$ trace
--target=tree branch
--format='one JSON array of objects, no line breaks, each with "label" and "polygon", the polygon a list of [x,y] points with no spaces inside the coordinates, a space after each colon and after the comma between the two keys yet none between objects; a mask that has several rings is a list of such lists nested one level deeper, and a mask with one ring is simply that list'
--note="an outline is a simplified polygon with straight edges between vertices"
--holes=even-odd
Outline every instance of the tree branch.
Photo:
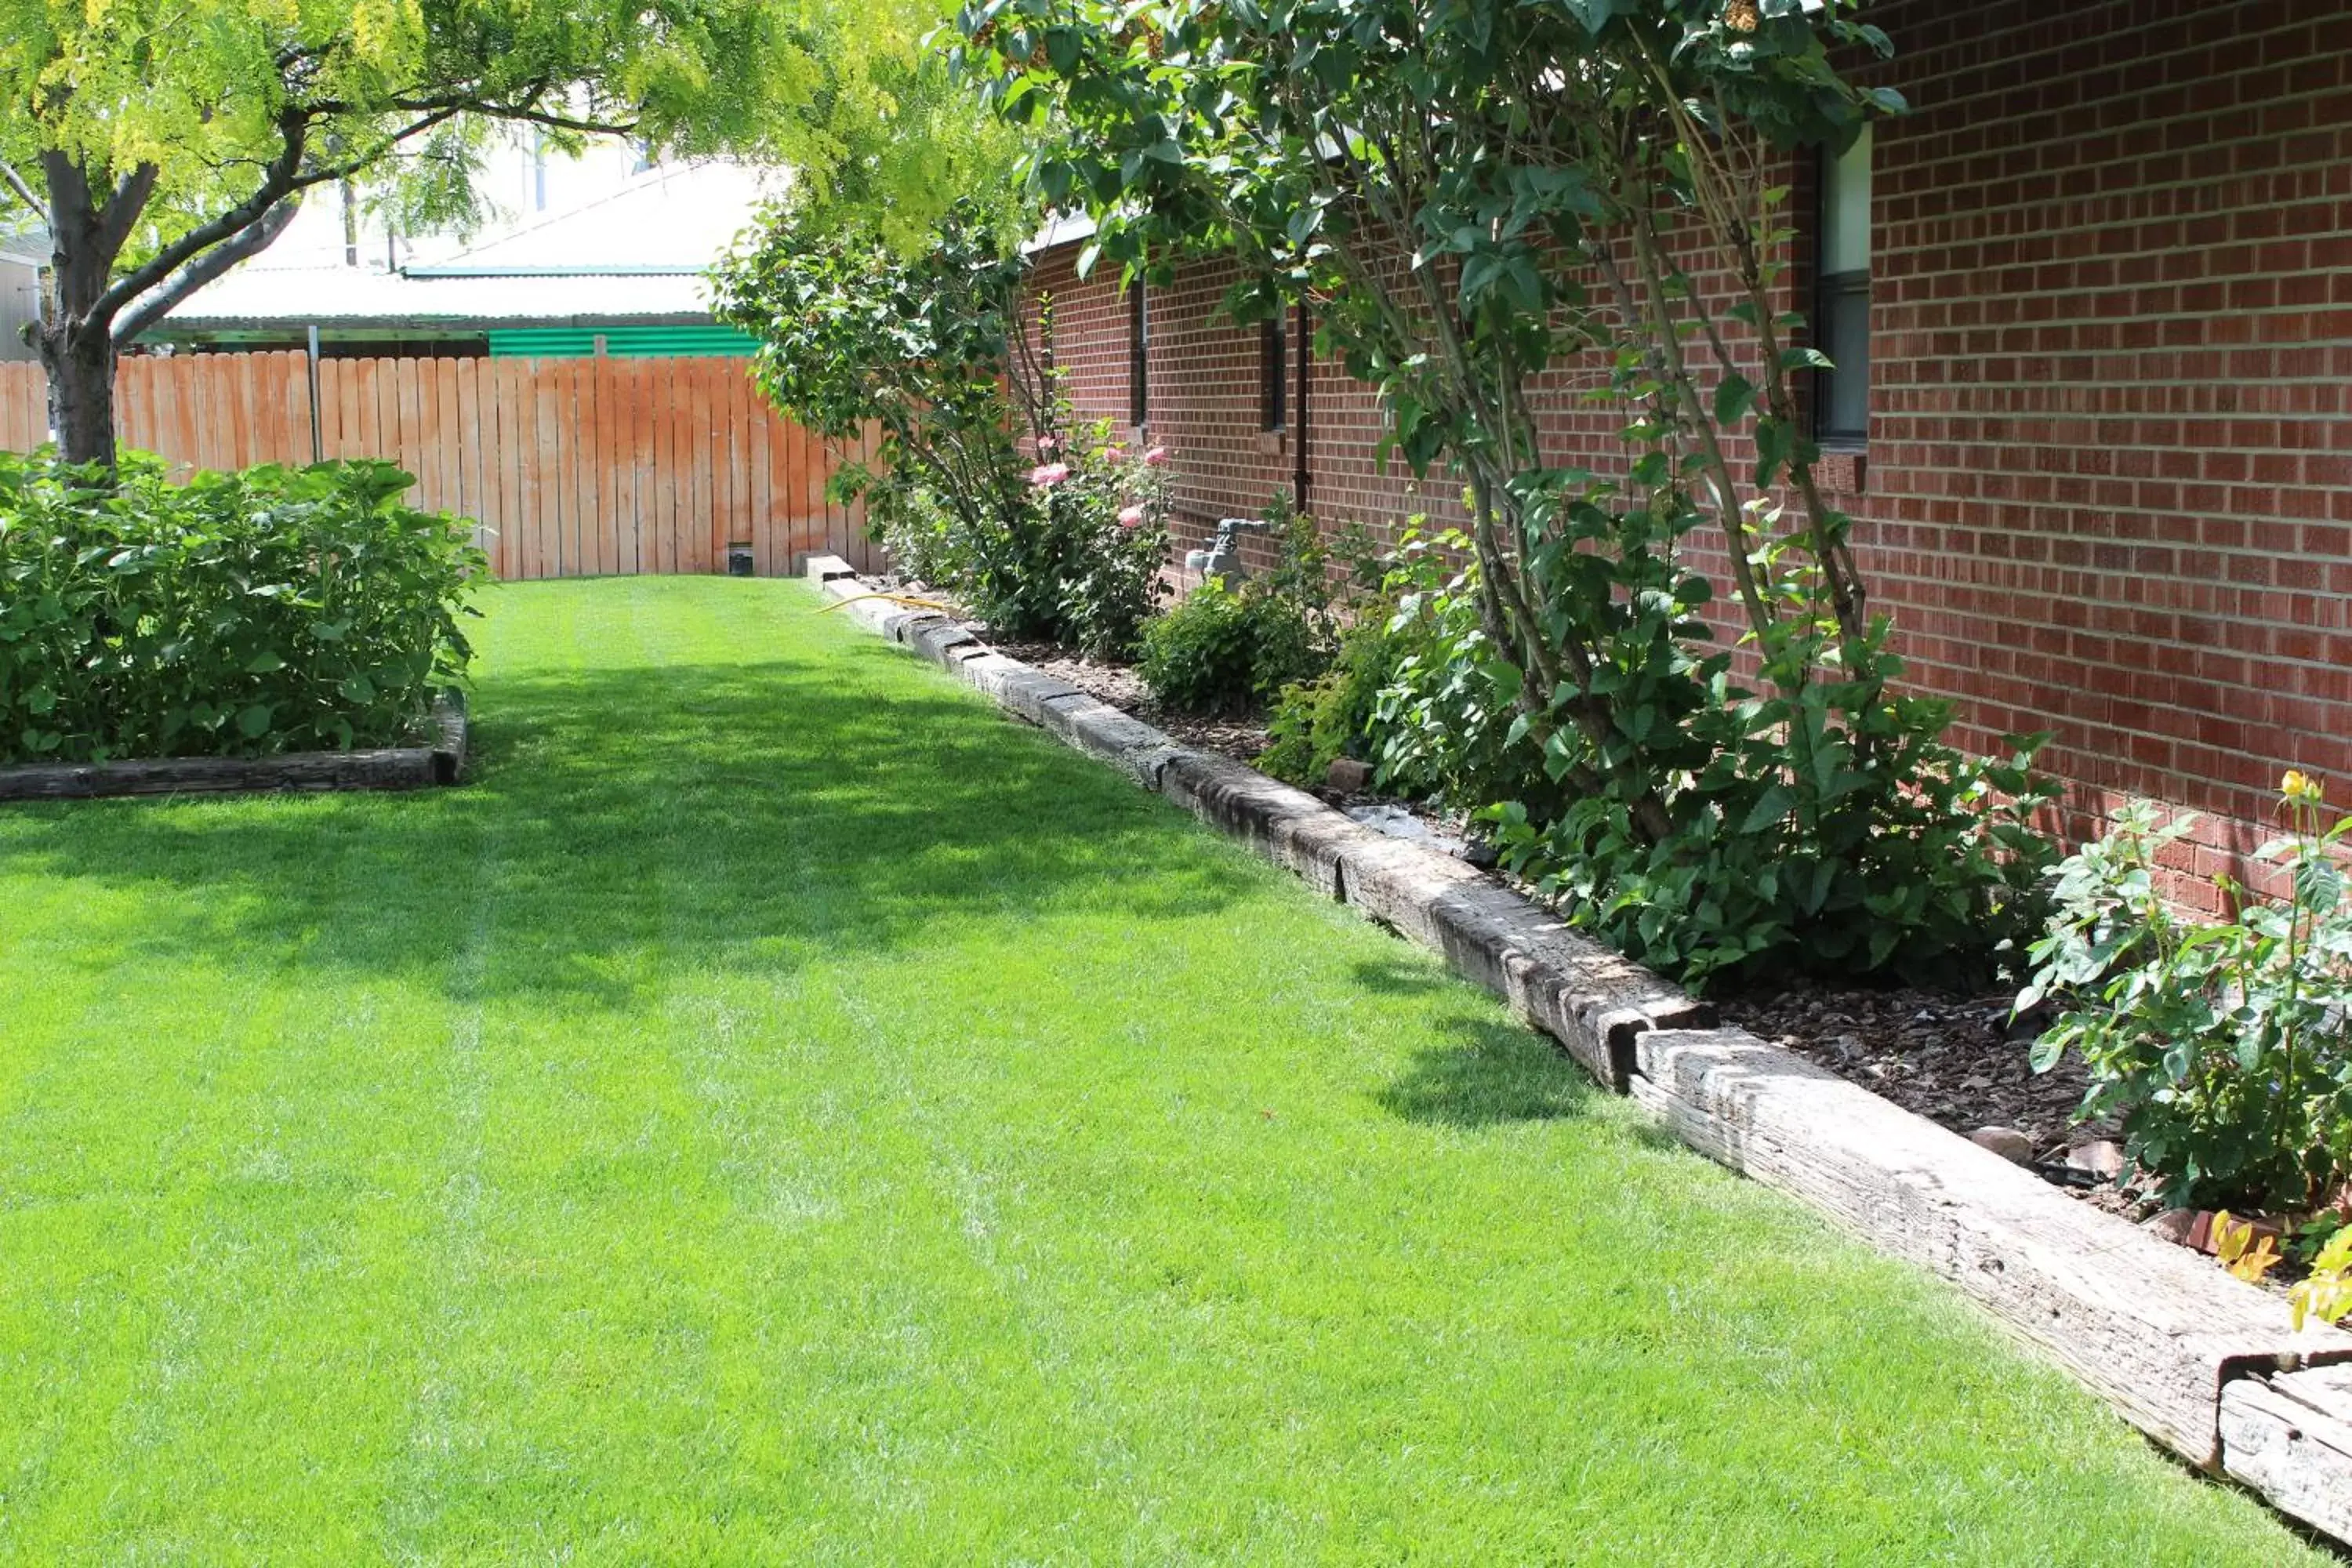
[{"label": "tree branch", "polygon": [[120,182],[109,196],[99,216],[99,239],[109,258],[119,254],[138,218],[151,198],[161,171],[153,162],[142,162]]},{"label": "tree branch", "polygon": [[300,196],[299,193],[279,202],[255,223],[197,257],[122,313],[112,325],[111,335],[118,349],[128,344],[199,288],[225,273],[236,263],[265,249],[279,237],[299,210]]},{"label": "tree branch", "polygon": [[[459,105],[487,118],[590,134],[630,135],[640,128],[642,120],[614,121],[582,120],[530,107],[539,95],[536,89],[529,100],[521,106],[499,106],[475,101]],[[407,113],[448,107],[448,104],[428,100],[389,100],[389,107]]]},{"label": "tree branch", "polygon": [[21,173],[5,160],[0,160],[0,180],[4,180],[13,194],[46,223],[49,218],[48,204],[36,193]]},{"label": "tree branch", "polygon": [[302,168],[303,153],[314,108],[289,109],[279,117],[285,141],[279,155],[267,166],[261,185],[247,199],[164,247],[152,259],[114,282],[89,311],[93,319],[109,320],[208,248],[225,242],[264,218],[287,197],[320,184],[341,179],[367,166],[391,148],[455,117],[466,106],[452,105],[425,116],[379,142],[365,153],[331,164]]}]

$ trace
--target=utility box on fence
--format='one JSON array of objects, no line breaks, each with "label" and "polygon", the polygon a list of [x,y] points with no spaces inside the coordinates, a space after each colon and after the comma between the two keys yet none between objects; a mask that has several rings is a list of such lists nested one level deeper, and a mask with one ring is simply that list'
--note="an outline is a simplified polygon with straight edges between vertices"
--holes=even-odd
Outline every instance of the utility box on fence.
[{"label": "utility box on fence", "polygon": [[726,574],[737,577],[750,577],[755,575],[753,547],[748,541],[729,543],[726,554]]}]

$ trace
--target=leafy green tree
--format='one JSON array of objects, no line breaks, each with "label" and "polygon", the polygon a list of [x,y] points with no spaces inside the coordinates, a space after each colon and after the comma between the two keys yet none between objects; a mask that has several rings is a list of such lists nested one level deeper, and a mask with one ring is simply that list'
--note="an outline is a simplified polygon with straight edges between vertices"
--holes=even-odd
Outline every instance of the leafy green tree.
[{"label": "leafy green tree", "polygon": [[[1505,838],[1530,874],[1558,875],[1578,914],[1640,953],[1696,975],[1798,942],[1849,968],[1997,939],[1991,907],[2020,908],[2005,863],[1979,831],[1994,784],[1940,742],[1947,709],[1887,689],[1899,669],[1847,544],[1848,521],[1824,499],[1800,403],[1801,373],[1827,361],[1804,344],[1787,276],[1789,170],[1802,149],[1849,145],[1871,117],[1902,110],[1898,94],[1852,81],[1836,63],[1892,49],[1849,0],[981,0],[961,15],[962,64],[1010,119],[1053,129],[1033,163],[1044,199],[1092,213],[1097,236],[1080,263],[1149,273],[1186,250],[1239,257],[1244,274],[1231,303],[1244,319],[1299,298],[1314,304],[1321,343],[1383,396],[1389,448],[1421,472],[1443,464],[1465,481],[1477,632],[1459,643],[1572,804],[1555,818],[1504,817]],[[1623,463],[1602,473],[1568,465],[1537,420],[1538,378],[1572,365],[1622,416]],[[1711,545],[1763,689],[1745,690],[1701,614],[1714,591],[1690,557]]]},{"label": "leafy green tree", "polygon": [[760,337],[753,378],[776,405],[819,436],[848,441],[874,424],[882,437],[874,474],[920,487],[968,532],[978,533],[1025,506],[1029,484],[1015,438],[1051,428],[1045,375],[1021,315],[1024,265],[985,221],[962,209],[943,217],[928,249],[910,255],[898,252],[877,226],[811,219],[789,200],[765,213],[714,275],[719,314]]},{"label": "leafy green tree", "polygon": [[1023,295],[1027,266],[977,201],[961,202],[934,224],[928,247],[902,248],[880,214],[846,203],[814,209],[790,197],[765,213],[714,273],[719,315],[760,337],[752,374],[778,407],[814,432],[843,441],[877,431],[871,468],[845,468],[836,490],[866,500],[869,522],[898,567],[954,594],[1003,636],[1063,639],[1090,652],[1126,652],[1160,595],[1166,502],[1156,455],[1128,452],[1106,426],[1078,427],[1034,334]]},{"label": "leafy green tree", "polygon": [[871,179],[856,163],[919,73],[919,41],[940,17],[933,0],[891,0],[852,6],[831,0],[110,0],[102,5],[0,0],[0,184],[50,230],[55,283],[31,339],[49,376],[53,419],[66,459],[112,463],[111,386],[116,352],[198,286],[270,244],[313,187],[360,180],[428,213],[466,210],[478,142],[500,122],[536,126],[561,142],[598,133],[628,134],[661,153],[740,152],[783,161],[821,184],[837,170]]}]

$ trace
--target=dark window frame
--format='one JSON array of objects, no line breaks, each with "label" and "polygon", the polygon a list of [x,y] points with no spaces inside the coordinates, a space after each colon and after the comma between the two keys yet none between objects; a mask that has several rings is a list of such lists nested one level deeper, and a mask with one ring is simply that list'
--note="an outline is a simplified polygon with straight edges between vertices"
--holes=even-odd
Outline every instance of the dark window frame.
[{"label": "dark window frame", "polygon": [[1145,283],[1139,277],[1129,286],[1129,424],[1139,428],[1148,425],[1150,411],[1149,390],[1149,315]]},{"label": "dark window frame", "polygon": [[[1853,317],[1858,315],[1865,351],[1860,369],[1814,369],[1811,389],[1811,434],[1815,442],[1826,449],[1856,450],[1867,445],[1870,378],[1867,347],[1871,313],[1869,268],[1832,273],[1827,269],[1831,240],[1831,205],[1838,154],[1824,145],[1817,149],[1814,167],[1813,239],[1814,278],[1811,304],[1811,342],[1824,353],[1832,353],[1831,345],[1842,340]],[[1863,389],[1863,418],[1860,426],[1836,424],[1839,378],[1853,375],[1860,376]]]},{"label": "dark window frame", "polygon": [[1288,359],[1286,322],[1279,313],[1261,322],[1260,349],[1260,430],[1264,433],[1285,432],[1288,423]]}]

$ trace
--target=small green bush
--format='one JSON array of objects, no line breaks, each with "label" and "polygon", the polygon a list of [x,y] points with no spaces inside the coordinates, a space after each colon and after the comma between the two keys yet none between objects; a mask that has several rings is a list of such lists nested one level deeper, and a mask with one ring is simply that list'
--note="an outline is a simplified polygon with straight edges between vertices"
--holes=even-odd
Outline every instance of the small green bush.
[{"label": "small green bush", "polygon": [[2034,1047],[2033,1067],[2045,1071],[2071,1050],[2084,1058],[2091,1079],[2081,1115],[2120,1119],[2129,1159],[2159,1179],[2164,1200],[2177,1206],[2305,1207],[2352,1176],[2352,918],[2336,854],[2352,818],[2322,829],[2316,783],[2290,773],[2284,791],[2294,830],[2257,852],[2287,872],[2287,897],[2259,900],[2225,879],[2222,886],[2241,910],[2237,920],[2205,926],[2180,919],[2161,894],[2158,857],[2194,826],[2189,815],[2164,822],[2146,802],[2126,807],[2109,834],[2062,862],[2055,875],[2056,914],[2032,952],[2037,971],[2017,1002],[2021,1010],[2053,998],[2067,1008]]},{"label": "small green bush", "polygon": [[94,761],[137,755],[241,755],[397,743],[417,732],[435,687],[461,679],[471,651],[460,626],[466,595],[488,566],[466,521],[399,504],[414,478],[382,461],[198,474],[184,485],[165,482],[161,460],[132,453],[115,475],[0,453],[0,762]]},{"label": "small green bush", "polygon": [[1141,674],[1158,700],[1171,708],[1198,712],[1239,711],[1276,700],[1289,686],[1317,680],[1334,662],[1354,595],[1378,574],[1361,528],[1352,524],[1339,534],[1349,577],[1344,584],[1332,577],[1333,554],[1312,517],[1293,510],[1287,495],[1277,490],[1265,511],[1276,560],[1268,570],[1232,589],[1213,579],[1144,630]]},{"label": "small green bush", "polygon": [[1205,713],[1242,711],[1277,693],[1286,683],[1313,676],[1316,663],[1310,631],[1293,602],[1251,583],[1235,591],[1212,577],[1166,613],[1144,626],[1140,674],[1157,700],[1172,710]]},{"label": "small green bush", "polygon": [[1558,809],[1566,796],[1545,771],[1543,751],[1526,733],[1512,690],[1496,679],[1502,667],[1486,653],[1487,638],[1476,605],[1478,571],[1463,535],[1450,531],[1425,539],[1411,531],[1391,561],[1386,583],[1398,605],[1389,628],[1397,657],[1367,727],[1368,745],[1384,786],[1401,795],[1434,801],[1454,809],[1475,812],[1500,800],[1519,800],[1540,813]]},{"label": "small green bush", "polygon": [[1393,680],[1408,643],[1391,626],[1394,605],[1382,600],[1361,606],[1361,618],[1342,635],[1339,654],[1329,670],[1317,679],[1286,685],[1268,723],[1269,747],[1257,760],[1262,771],[1299,784],[1320,784],[1333,762],[1344,756],[1371,761],[1371,730],[1381,693]]}]

